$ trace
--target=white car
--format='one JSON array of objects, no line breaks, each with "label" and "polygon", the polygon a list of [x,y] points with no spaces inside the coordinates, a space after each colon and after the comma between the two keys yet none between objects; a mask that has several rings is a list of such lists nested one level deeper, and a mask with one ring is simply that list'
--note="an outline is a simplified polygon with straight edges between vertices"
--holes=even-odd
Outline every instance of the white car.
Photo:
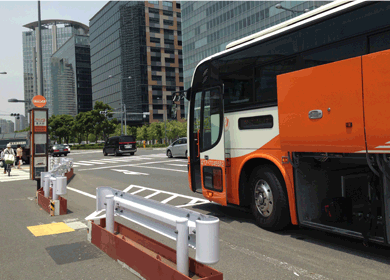
[{"label": "white car", "polygon": [[166,155],[170,158],[175,157],[186,157],[187,159],[187,138],[180,138],[167,147],[166,151]]}]

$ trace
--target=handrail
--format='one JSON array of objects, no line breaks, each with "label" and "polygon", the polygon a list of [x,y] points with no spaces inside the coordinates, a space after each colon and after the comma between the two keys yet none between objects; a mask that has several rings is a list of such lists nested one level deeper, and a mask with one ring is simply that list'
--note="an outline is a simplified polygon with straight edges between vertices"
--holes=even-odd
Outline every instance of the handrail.
[{"label": "handrail", "polygon": [[145,198],[108,187],[100,187],[96,189],[96,211],[84,219],[89,220],[94,220],[106,218],[106,230],[114,234],[114,216],[119,216],[151,230],[176,241],[177,243],[177,261],[178,271],[188,276],[188,246],[196,249],[196,260],[204,264],[213,264],[219,262],[219,219],[215,217],[203,214],[190,210],[176,207]]}]

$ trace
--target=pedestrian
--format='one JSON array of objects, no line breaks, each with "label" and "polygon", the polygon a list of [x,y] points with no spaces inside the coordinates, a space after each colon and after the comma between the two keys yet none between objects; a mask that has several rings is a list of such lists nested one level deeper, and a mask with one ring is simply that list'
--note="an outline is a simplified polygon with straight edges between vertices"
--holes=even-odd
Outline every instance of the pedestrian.
[{"label": "pedestrian", "polygon": [[16,149],[17,157],[17,161],[18,167],[16,168],[21,169],[23,169],[20,166],[22,161],[23,149],[22,150],[21,145],[17,145],[17,151]]},{"label": "pedestrian", "polygon": [[[9,144],[8,142],[7,147],[4,151],[4,157],[3,157],[4,159],[5,155],[10,154],[14,155],[15,157],[15,153],[13,149],[12,148],[10,142]],[[7,164],[5,164],[5,159],[4,162],[4,174],[6,174],[7,168]]]},{"label": "pedestrian", "polygon": [[0,160],[1,160],[3,165],[2,165],[5,169],[6,163],[5,165],[4,154],[5,149],[3,150],[2,148],[0,156]]}]

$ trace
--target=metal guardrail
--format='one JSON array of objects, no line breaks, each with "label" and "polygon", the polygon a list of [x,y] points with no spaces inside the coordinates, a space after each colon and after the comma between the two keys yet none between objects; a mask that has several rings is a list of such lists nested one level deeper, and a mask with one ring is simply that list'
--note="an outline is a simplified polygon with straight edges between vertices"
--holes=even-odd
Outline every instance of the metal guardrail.
[{"label": "metal guardrail", "polygon": [[43,186],[44,194],[45,197],[48,198],[50,194],[50,187],[53,190],[52,195],[52,200],[58,200],[58,195],[62,195],[66,194],[67,180],[65,173],[69,172],[73,165],[73,158],[67,158],[55,159],[52,157],[50,157],[49,162],[49,172],[41,172],[41,186]]},{"label": "metal guardrail", "polygon": [[141,197],[108,187],[100,187],[96,189],[96,211],[84,219],[89,220],[94,220],[106,218],[106,230],[114,234],[114,216],[118,216],[133,222],[158,233],[171,239],[176,240],[177,244],[177,267],[178,271],[188,276],[189,270],[188,245],[196,250],[196,260],[201,263],[206,264],[216,264],[219,260],[219,219],[215,217],[203,214],[193,211],[187,209],[179,208]]}]

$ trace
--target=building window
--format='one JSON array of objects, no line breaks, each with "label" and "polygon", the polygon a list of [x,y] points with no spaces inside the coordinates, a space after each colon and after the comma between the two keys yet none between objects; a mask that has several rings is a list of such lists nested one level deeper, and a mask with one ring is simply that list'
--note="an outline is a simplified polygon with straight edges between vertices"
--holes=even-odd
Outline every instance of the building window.
[{"label": "building window", "polygon": [[168,16],[173,16],[173,12],[171,11],[169,11],[163,10],[163,15]]},{"label": "building window", "polygon": [[157,57],[153,56],[151,57],[151,61],[157,62],[161,62],[161,57]]},{"label": "building window", "polygon": [[168,63],[175,63],[175,59],[173,58],[165,58],[165,62]]},{"label": "building window", "polygon": [[161,71],[161,67],[159,66],[151,66],[151,70],[154,71]]},{"label": "building window", "polygon": [[[158,14],[159,14],[159,9],[149,8],[149,13]],[[157,0],[156,2],[158,2]]]},{"label": "building window", "polygon": [[152,52],[161,53],[161,49],[159,48],[153,48],[152,46],[151,51]]},{"label": "building window", "polygon": [[166,39],[164,39],[164,43],[167,44],[172,44],[173,45],[174,44],[174,40]]},{"label": "building window", "polygon": [[164,25],[174,26],[173,25],[173,21],[169,20],[163,20]]},{"label": "building window", "polygon": [[160,76],[152,75],[152,80],[157,81],[162,81],[162,77]]},{"label": "building window", "polygon": [[164,29],[164,35],[174,35],[174,31],[172,30]]},{"label": "building window", "polygon": [[152,23],[154,23],[159,24],[160,22],[161,21],[157,18],[149,18],[149,22]]},{"label": "building window", "polygon": [[158,28],[151,27],[149,28],[150,32],[156,33],[160,33],[160,29]]},{"label": "building window", "polygon": [[159,5],[159,1],[149,1],[150,4]]},{"label": "building window", "polygon": [[163,6],[172,7],[172,2],[164,1],[163,2]]},{"label": "building window", "polygon": [[157,38],[151,37],[150,40],[151,43],[160,43],[160,38]]}]

